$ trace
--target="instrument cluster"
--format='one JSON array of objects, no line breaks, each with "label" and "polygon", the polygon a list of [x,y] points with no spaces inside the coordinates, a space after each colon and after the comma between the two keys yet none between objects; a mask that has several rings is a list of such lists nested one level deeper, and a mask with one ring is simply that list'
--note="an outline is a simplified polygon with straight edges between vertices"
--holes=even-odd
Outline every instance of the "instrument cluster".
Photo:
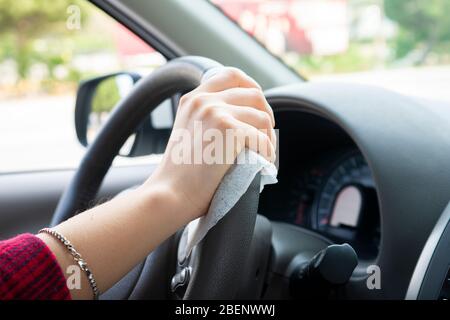
[{"label": "instrument cluster", "polygon": [[354,247],[361,259],[370,260],[376,257],[380,240],[380,232],[379,209],[376,188],[369,166],[361,153],[356,149],[345,149],[323,154],[318,160],[310,165],[299,168],[291,168],[292,173],[288,177],[283,175],[281,184],[284,190],[281,202],[276,205],[269,205],[266,197],[262,196],[262,204],[261,213],[273,220],[288,222],[311,230],[321,234],[338,243],[349,243]]}]

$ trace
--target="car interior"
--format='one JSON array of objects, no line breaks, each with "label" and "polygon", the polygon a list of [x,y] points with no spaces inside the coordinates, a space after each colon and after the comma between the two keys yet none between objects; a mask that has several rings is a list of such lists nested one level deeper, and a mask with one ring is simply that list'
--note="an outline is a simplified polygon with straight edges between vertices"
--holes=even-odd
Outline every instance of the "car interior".
[{"label": "car interior", "polygon": [[[278,134],[278,184],[266,186],[259,195],[257,178],[229,214],[213,228],[187,261],[179,261],[182,229],[168,239],[112,288],[100,297],[105,300],[166,299],[325,299],[348,300],[404,299],[447,300],[450,296],[450,126],[450,105],[445,102],[408,95],[377,86],[340,81],[308,81],[271,53],[212,3],[204,0],[181,1],[91,0],[91,4],[121,24],[164,56],[167,63],[145,76],[126,70],[85,79],[78,84],[73,116],[74,133],[85,151],[77,168],[0,173],[0,238],[4,239],[23,232],[35,232],[44,226],[55,225],[92,206],[140,184],[156,169],[158,159],[129,166],[111,165],[116,157],[137,158],[163,152],[170,134],[171,124],[162,127],[155,124],[153,110],[165,108],[173,122],[180,96],[198,86],[205,72],[216,66],[233,66],[243,70],[260,83],[274,112]],[[101,128],[93,135],[89,123],[96,93],[107,80],[119,78],[129,82],[129,88]]]}]

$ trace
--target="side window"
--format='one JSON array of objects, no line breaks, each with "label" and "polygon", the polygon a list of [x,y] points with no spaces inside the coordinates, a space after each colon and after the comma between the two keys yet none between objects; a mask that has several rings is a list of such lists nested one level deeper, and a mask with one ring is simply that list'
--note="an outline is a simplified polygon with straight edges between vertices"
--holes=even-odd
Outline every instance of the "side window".
[{"label": "side window", "polygon": [[[116,21],[85,0],[55,0],[50,7],[47,0],[0,0],[0,173],[76,168],[85,150],[77,140],[74,125],[74,110],[77,86],[82,80],[124,70],[146,75],[166,62],[164,57]],[[135,163],[143,160],[135,159],[119,159],[118,163]]]}]

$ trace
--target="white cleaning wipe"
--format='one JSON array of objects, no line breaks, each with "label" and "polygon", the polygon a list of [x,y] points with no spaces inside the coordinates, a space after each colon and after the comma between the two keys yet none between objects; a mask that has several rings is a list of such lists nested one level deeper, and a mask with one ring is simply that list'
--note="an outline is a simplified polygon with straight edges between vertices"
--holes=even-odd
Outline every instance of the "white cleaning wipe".
[{"label": "white cleaning wipe", "polygon": [[228,171],[219,185],[213,197],[208,211],[206,215],[193,221],[187,225],[183,232],[178,253],[178,257],[179,261],[183,261],[185,257],[189,256],[193,248],[200,243],[210,229],[229,212],[247,190],[258,172],[261,172],[260,193],[266,184],[277,184],[277,168],[263,157],[256,152],[246,149],[238,155],[235,163]]}]

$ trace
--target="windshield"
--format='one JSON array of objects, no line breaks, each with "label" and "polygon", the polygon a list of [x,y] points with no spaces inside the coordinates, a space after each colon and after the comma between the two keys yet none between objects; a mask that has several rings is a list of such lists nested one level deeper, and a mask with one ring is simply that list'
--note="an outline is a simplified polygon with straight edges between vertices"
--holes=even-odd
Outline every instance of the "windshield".
[{"label": "windshield", "polygon": [[273,53],[304,77],[310,80],[334,80],[376,85],[411,95],[442,100],[450,102],[450,26],[450,20],[447,16],[450,11],[450,1],[446,0],[210,0],[226,14]]}]

